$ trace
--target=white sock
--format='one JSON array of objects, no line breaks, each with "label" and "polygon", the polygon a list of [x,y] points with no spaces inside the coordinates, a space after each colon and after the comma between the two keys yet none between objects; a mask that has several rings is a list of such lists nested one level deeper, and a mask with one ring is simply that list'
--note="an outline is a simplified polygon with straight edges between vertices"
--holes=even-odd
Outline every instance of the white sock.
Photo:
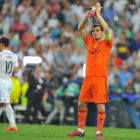
[{"label": "white sock", "polygon": [[8,105],[4,108],[4,110],[5,112],[8,120],[10,124],[10,126],[15,127],[16,127],[15,121],[14,114],[13,110],[10,104]]},{"label": "white sock", "polygon": [[0,116],[1,116],[3,109],[3,107],[1,107],[0,110]]},{"label": "white sock", "polygon": [[84,129],[78,128],[78,132],[79,130],[82,134],[84,131]]},{"label": "white sock", "polygon": [[100,134],[102,132],[100,131],[96,131],[96,134]]}]

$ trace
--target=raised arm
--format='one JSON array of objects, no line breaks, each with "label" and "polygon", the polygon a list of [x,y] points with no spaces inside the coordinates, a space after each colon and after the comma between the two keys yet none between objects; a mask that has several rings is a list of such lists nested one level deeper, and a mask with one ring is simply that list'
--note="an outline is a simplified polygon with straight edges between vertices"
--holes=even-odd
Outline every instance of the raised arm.
[{"label": "raised arm", "polygon": [[97,3],[95,6],[96,10],[96,15],[100,22],[103,28],[106,35],[108,35],[110,33],[108,25],[101,15],[100,13],[102,8],[100,4],[101,3]]},{"label": "raised arm", "polygon": [[85,27],[87,23],[88,19],[88,13],[87,11],[83,18],[80,22],[78,26],[78,30],[80,31],[82,38],[84,38],[86,34]]}]

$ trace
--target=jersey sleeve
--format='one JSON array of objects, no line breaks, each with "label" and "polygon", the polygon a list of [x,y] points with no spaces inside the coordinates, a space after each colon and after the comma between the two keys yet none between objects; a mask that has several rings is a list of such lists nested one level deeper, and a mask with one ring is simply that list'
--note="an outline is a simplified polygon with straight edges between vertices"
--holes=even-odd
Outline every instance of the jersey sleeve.
[{"label": "jersey sleeve", "polygon": [[85,38],[84,39],[85,44],[88,45],[88,44],[92,38],[89,34],[86,34]]}]

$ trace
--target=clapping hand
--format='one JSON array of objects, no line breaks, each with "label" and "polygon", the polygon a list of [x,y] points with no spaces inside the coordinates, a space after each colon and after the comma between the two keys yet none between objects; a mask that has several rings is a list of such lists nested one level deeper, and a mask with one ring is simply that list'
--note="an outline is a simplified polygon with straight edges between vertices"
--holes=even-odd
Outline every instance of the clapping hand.
[{"label": "clapping hand", "polygon": [[96,15],[99,14],[100,14],[102,8],[100,3],[98,1],[95,6],[95,9]]},{"label": "clapping hand", "polygon": [[99,2],[96,2],[96,5],[95,3],[94,1],[94,5],[96,6],[91,7],[91,10],[88,11],[88,18],[95,17],[93,18],[97,19],[97,15],[96,14],[100,13],[100,12],[102,8]]}]

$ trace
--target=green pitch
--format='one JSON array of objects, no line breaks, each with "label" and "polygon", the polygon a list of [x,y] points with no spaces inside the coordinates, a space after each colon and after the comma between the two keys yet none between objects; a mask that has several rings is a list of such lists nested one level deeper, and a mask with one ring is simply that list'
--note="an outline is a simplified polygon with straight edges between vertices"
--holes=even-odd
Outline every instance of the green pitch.
[{"label": "green pitch", "polygon": [[[92,127],[86,127],[86,136],[83,138],[77,137],[73,138],[67,137],[67,133],[76,129],[76,126],[67,126],[41,125],[32,125],[18,124],[18,131],[14,132],[7,132],[3,131],[4,128],[8,126],[8,124],[5,124],[1,123],[0,126],[0,140],[72,140],[96,140],[95,137],[95,133],[96,129]],[[105,128],[103,132],[104,136],[104,140],[140,140],[140,130],[130,129],[125,129],[109,128]]]}]

